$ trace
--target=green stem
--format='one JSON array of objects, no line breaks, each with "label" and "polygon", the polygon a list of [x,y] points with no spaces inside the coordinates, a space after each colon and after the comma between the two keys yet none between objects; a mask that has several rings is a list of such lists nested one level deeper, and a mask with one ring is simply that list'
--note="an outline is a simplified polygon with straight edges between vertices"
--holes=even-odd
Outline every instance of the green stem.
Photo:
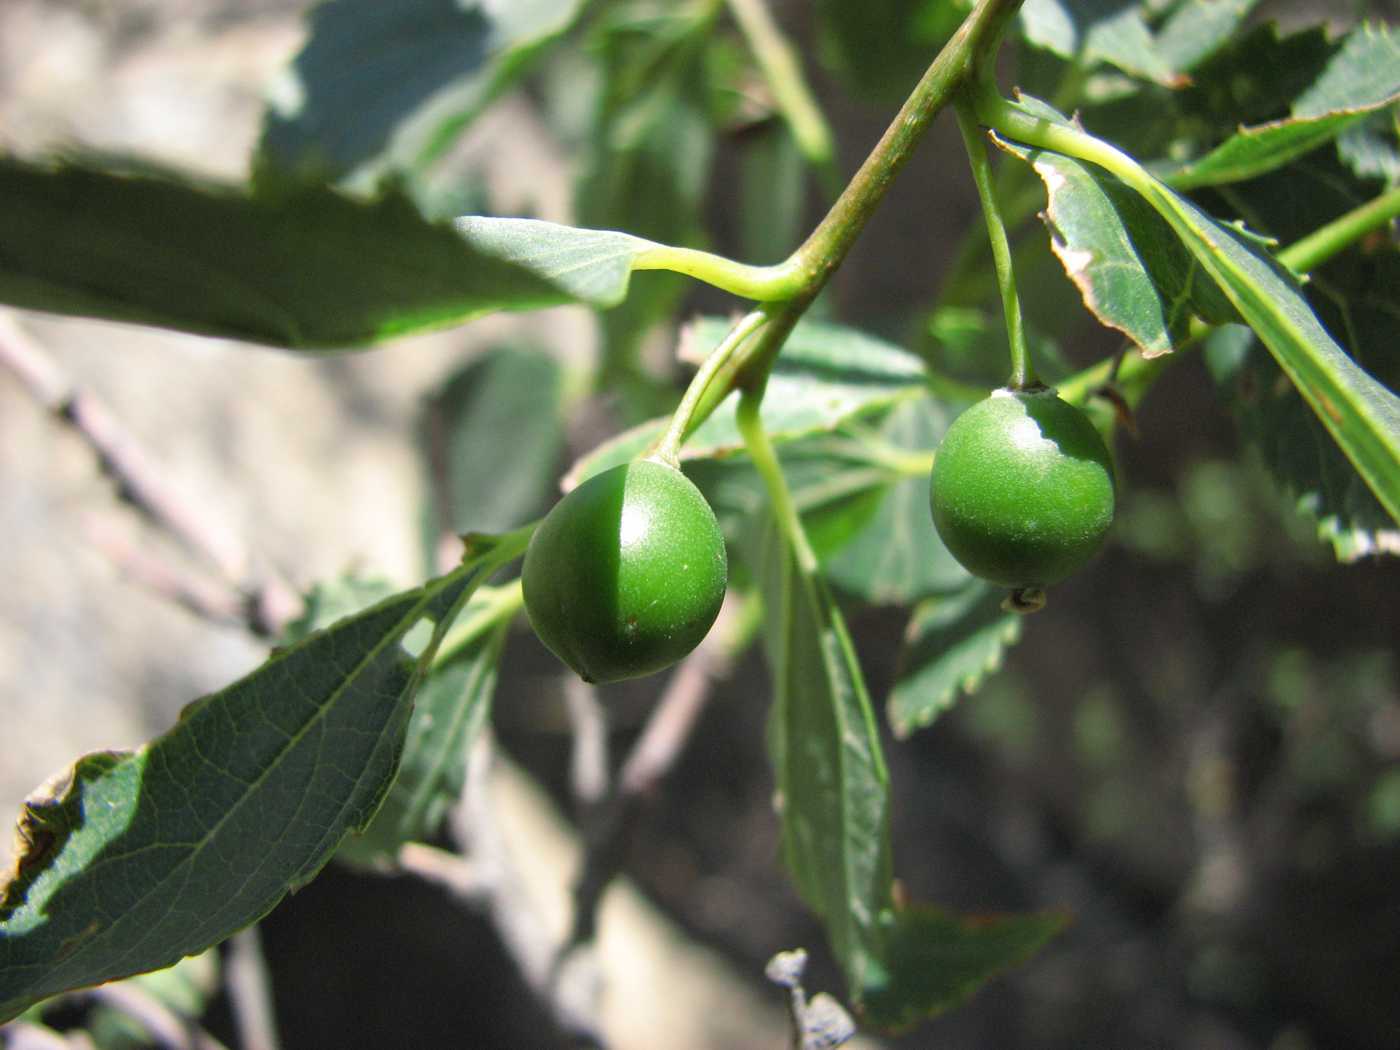
[{"label": "green stem", "polygon": [[995,193],[984,133],[978,123],[967,98],[963,96],[957,100],[955,107],[958,124],[967,151],[984,216],[991,249],[998,288],[1002,299],[1012,364],[1008,387],[1017,390],[1039,385],[1030,359],[1025,337],[1021,309],[1017,292],[1009,242]]},{"label": "green stem", "polygon": [[1397,186],[1316,230],[1278,253],[1278,259],[1296,273],[1304,274],[1318,267],[1366,235],[1400,217],[1400,186]]},{"label": "green stem", "polygon": [[706,392],[714,383],[716,377],[744,343],[769,321],[768,313],[762,308],[750,312],[736,323],[716,349],[707,356],[692,380],[672,417],[668,428],[649,455],[675,468],[679,466],[679,451],[684,441],[699,424],[698,411]]},{"label": "green stem", "polygon": [[819,562],[809,542],[774,448],[762,423],[759,412],[762,398],[762,390],[747,390],[742,395],[736,413],[737,424],[753,463],[764,483],[781,532],[792,545],[794,554],[802,572],[811,576],[819,570]]},{"label": "green stem", "polygon": [[658,244],[652,244],[632,259],[632,270],[664,270],[689,276],[737,296],[759,302],[784,300],[800,292],[807,280],[798,263],[792,259],[773,266],[756,266],[742,263],[711,253],[695,249]]},{"label": "green stem", "polygon": [[821,223],[793,257],[806,276],[806,289],[813,297],[840,264],[882,200],[899,171],[903,168],[932,120],[977,66],[994,62],[996,48],[1009,21],[1020,7],[1023,0],[981,0],[932,64],[865,161]]},{"label": "green stem", "polygon": [[789,125],[802,155],[813,165],[824,170],[831,170],[835,158],[834,140],[830,129],[805,80],[797,53],[776,24],[764,0],[727,0],[728,5],[772,91],[777,105]]}]

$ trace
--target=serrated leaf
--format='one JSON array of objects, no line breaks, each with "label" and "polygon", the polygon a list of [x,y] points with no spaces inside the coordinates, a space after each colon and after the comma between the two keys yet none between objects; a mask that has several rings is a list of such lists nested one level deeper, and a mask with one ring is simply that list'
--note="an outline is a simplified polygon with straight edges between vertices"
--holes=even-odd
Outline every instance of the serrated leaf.
[{"label": "serrated leaf", "polygon": [[1267,347],[1390,515],[1400,521],[1400,398],[1357,365],[1325,330],[1308,305],[1295,277],[1239,229],[1223,226],[1149,176],[1139,183],[1142,195],[1172,227],[1193,256]]},{"label": "serrated leaf", "polygon": [[1400,99],[1400,40],[1386,24],[1363,23],[1348,34],[1340,49],[1329,62],[1321,77],[1291,104],[1292,115],[1299,119],[1309,119],[1338,113],[1370,111]]},{"label": "serrated leaf", "polygon": [[1032,44],[1087,67],[1105,61],[1127,73],[1169,86],[1184,82],[1184,78],[1167,62],[1159,51],[1140,4],[1115,0],[1027,0],[1019,12],[1022,34]]},{"label": "serrated leaf", "polygon": [[[849,419],[888,408],[904,399],[916,396],[925,389],[923,365],[917,357],[897,347],[855,330],[816,322],[802,322],[794,329],[772,371],[761,410],[764,427],[774,442],[784,442],[833,430]],[[626,462],[643,452],[664,430],[667,420],[661,419],[640,425],[603,444],[575,463],[562,482],[566,489],[607,468]],[[741,453],[744,443],[735,421],[736,398],[722,403],[681,449],[681,459],[722,458]],[[728,322],[711,318],[697,322],[688,339],[694,345],[708,348],[718,345],[728,328]]]},{"label": "serrated leaf", "polygon": [[1375,113],[1365,120],[1346,129],[1337,139],[1338,156],[1354,175],[1363,179],[1379,179],[1390,185],[1400,184],[1400,110],[1393,108]]},{"label": "serrated leaf", "polygon": [[961,587],[923,602],[916,608],[908,626],[900,668],[888,704],[887,717],[896,736],[902,739],[929,725],[963,695],[975,692],[988,674],[1000,669],[1005,651],[1020,639],[1022,617],[1001,607],[1006,592],[965,575]]},{"label": "serrated leaf", "polygon": [[[823,565],[824,572],[839,591],[876,605],[906,605],[931,593],[955,588],[966,581],[966,574],[940,542],[932,524],[929,503],[929,479],[926,472],[913,477],[903,477],[890,487],[870,523]],[[880,425],[877,435],[894,448],[924,454],[935,448],[956,413],[928,397],[898,405]]]},{"label": "serrated leaf", "polygon": [[60,991],[164,967],[217,943],[265,914],[288,892],[312,879],[347,834],[368,824],[393,778],[416,686],[434,645],[415,662],[401,647],[406,635],[426,617],[438,623],[438,634],[470,591],[501,564],[488,551],[449,576],[398,595],[278,653],[241,681],[188,707],[174,729],[134,753],[98,753],[79,760],[66,775],[40,790],[22,810],[20,837],[24,847],[0,900],[0,1022]]},{"label": "serrated leaf", "polygon": [[898,911],[887,917],[885,939],[889,976],[865,989],[863,1020],[878,1030],[897,1031],[956,1006],[991,979],[1030,957],[1066,926],[1069,918],[1059,913],[980,916],[955,916],[934,908],[920,906]]},{"label": "serrated leaf", "polygon": [[779,528],[765,514],[755,525],[750,561],[760,582],[765,611],[764,633],[774,695],[768,734],[781,818],[784,860],[804,900],[822,918],[835,955],[855,995],[880,971],[880,917],[892,907],[888,780],[874,718],[856,655],[839,611],[821,577],[803,571]]},{"label": "serrated leaf", "polygon": [[1393,105],[1400,96],[1400,42],[1384,27],[1362,25],[1349,34],[1314,84],[1293,101],[1289,118],[1254,127],[1241,127],[1236,134],[1204,156],[1162,175],[1171,186],[1182,190],[1251,179],[1282,166],[1332,140],[1376,111]]},{"label": "serrated leaf", "polygon": [[412,173],[436,157],[484,108],[527,69],[530,61],[568,29],[584,6],[584,0],[514,0],[502,5],[476,0],[331,0],[311,10],[308,42],[274,88],[259,150],[259,163],[320,181],[351,179],[366,189],[388,171]]},{"label": "serrated leaf", "polygon": [[1215,186],[1252,179],[1281,167],[1333,140],[1362,119],[1364,115],[1340,114],[1305,120],[1288,120],[1266,125],[1243,128],[1219,146],[1197,160],[1161,173],[1161,177],[1174,188],[1183,191],[1208,186]]},{"label": "serrated leaf", "polygon": [[288,186],[252,192],[155,173],[121,174],[71,163],[53,167],[0,157],[0,301],[26,308],[154,325],[296,349],[351,348],[389,337],[451,325],[494,311],[532,309],[572,302],[608,307],[625,297],[633,261],[651,243],[622,233],[579,229],[531,220],[468,217],[449,225],[426,222],[406,199],[391,193],[377,200],[354,200],[321,186]]},{"label": "serrated leaf", "polygon": [[506,531],[530,519],[549,497],[564,439],[562,418],[563,374],[555,356],[529,345],[495,347],[454,373],[425,404],[417,428],[429,469],[428,550],[433,557],[438,536],[445,532]]},{"label": "serrated leaf", "polygon": [[1113,178],[1070,159],[1046,152],[1029,150],[996,137],[997,145],[1029,162],[1046,186],[1048,202],[1045,214],[1053,250],[1082,295],[1086,307],[1106,325],[1124,332],[1149,358],[1167,353],[1185,336],[1193,315],[1219,324],[1238,319],[1233,307],[1172,229],[1140,195]]},{"label": "serrated leaf", "polygon": [[1339,561],[1350,562],[1378,554],[1400,555],[1400,530],[1294,388],[1246,327],[1230,326],[1211,334],[1205,355],[1220,391],[1234,412],[1242,434],[1254,446],[1277,483],[1296,499],[1299,510],[1316,521],[1319,539],[1331,544]]}]

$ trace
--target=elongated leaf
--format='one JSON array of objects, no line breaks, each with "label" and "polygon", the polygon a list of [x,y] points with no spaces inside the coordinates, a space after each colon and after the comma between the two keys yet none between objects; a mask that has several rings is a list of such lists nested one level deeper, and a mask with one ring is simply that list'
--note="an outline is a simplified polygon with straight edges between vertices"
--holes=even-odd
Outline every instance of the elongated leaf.
[{"label": "elongated leaf", "polygon": [[[460,796],[470,745],[490,717],[498,675],[501,652],[509,624],[508,619],[483,632],[442,666],[435,666],[418,690],[398,774],[375,818],[363,832],[348,837],[337,854],[337,860],[372,864],[392,859],[402,843],[428,840],[438,831],[450,805]],[[471,617],[470,604],[462,616]]]},{"label": "elongated leaf", "polygon": [[[852,329],[806,321],[795,328],[773,370],[761,410],[764,426],[774,442],[786,442],[834,429],[846,420],[887,408],[904,399],[917,396],[925,390],[923,365],[917,357],[899,348]],[[597,447],[573,466],[563,481],[565,489],[606,468],[625,462],[644,451],[663,431],[668,420],[661,419],[640,425]],[[690,438],[680,453],[683,459],[727,457],[742,452],[743,442],[735,422],[736,399],[730,399],[718,407],[713,415]],[[720,342],[729,325],[719,319],[707,319],[695,325],[686,341],[706,352]]]},{"label": "elongated leaf", "polygon": [[867,988],[864,998],[864,1021],[880,1030],[900,1030],[957,1005],[992,978],[1030,957],[1067,925],[1068,917],[1057,913],[958,917],[934,908],[920,906],[895,912],[888,920],[885,942],[889,978]]},{"label": "elongated leaf", "polygon": [[1171,86],[1184,81],[1159,51],[1145,18],[1142,4],[1118,0],[1027,0],[1019,14],[1023,34],[1030,43],[1088,67],[1100,62],[1107,62],[1128,73]]},{"label": "elongated leaf", "polygon": [[883,971],[879,961],[881,920],[892,906],[888,778],[865,685],[845,624],[822,579],[801,570],[783,534],[766,517],[757,524],[751,561],[760,580],[765,609],[765,640],[775,696],[769,724],[769,744],[776,777],[785,861],[805,902],[823,919],[834,952],[855,996]]},{"label": "elongated leaf", "polygon": [[[1148,181],[1143,189],[1144,197],[1170,225],[1210,279],[1217,284],[1246,323],[1253,328],[1390,515],[1400,521],[1400,398],[1356,364],[1326,331],[1311,310],[1294,277],[1242,231],[1220,225],[1191,203],[1155,181]],[[1080,167],[1088,177],[1109,181],[1111,176],[1064,158],[1067,163]]]},{"label": "elongated leaf", "polygon": [[308,42],[275,90],[260,146],[260,163],[330,181],[357,174],[364,184],[390,170],[410,172],[431,160],[508,85],[524,72],[530,60],[567,30],[583,6],[583,0],[514,0],[500,5],[474,0],[331,0],[312,9]]},{"label": "elongated leaf", "polygon": [[532,309],[574,301],[609,307],[625,297],[633,260],[649,243],[622,233],[591,231],[523,219],[465,218],[450,226],[427,223],[404,198],[392,195],[373,201],[352,200],[326,188],[305,186],[262,190],[254,194],[157,174],[120,174],[72,164],[48,167],[0,157],[0,301],[33,309],[149,324],[297,349],[356,347],[380,339],[450,325],[493,311]]},{"label": "elongated leaf", "polygon": [[1088,167],[1051,153],[1032,151],[998,138],[998,145],[1031,164],[1046,186],[1048,199],[1045,215],[1053,250],[1080,291],[1086,307],[1106,325],[1124,332],[1149,358],[1169,352],[1185,335],[1193,315],[1220,324],[1238,319],[1233,306],[1164,219],[1134,191]]},{"label": "elongated leaf", "polygon": [[401,647],[407,633],[426,617],[438,621],[439,631],[472,589],[498,565],[487,553],[450,576],[391,598],[275,654],[265,665],[225,690],[192,704],[172,730],[134,753],[98,753],[79,760],[67,775],[42,789],[24,807],[19,831],[24,848],[0,900],[0,1021],[11,1018],[35,1001],[64,990],[158,968],[213,945],[265,914],[287,893],[313,878],[347,833],[364,827],[377,810],[394,775],[416,686],[433,645],[415,662]]},{"label": "elongated leaf", "polygon": [[1361,25],[1351,33],[1312,86],[1294,101],[1290,118],[1254,127],[1244,127],[1207,155],[1163,175],[1166,181],[1178,190],[1252,179],[1283,165],[1333,139],[1378,110],[1391,107],[1400,96],[1400,40],[1384,26]]},{"label": "elongated leaf", "polygon": [[1006,592],[965,575],[961,587],[920,603],[910,622],[900,669],[888,703],[888,719],[896,737],[904,738],[929,725],[962,695],[975,692],[987,675],[999,669],[1006,649],[1020,640],[1022,617],[1001,607]]}]

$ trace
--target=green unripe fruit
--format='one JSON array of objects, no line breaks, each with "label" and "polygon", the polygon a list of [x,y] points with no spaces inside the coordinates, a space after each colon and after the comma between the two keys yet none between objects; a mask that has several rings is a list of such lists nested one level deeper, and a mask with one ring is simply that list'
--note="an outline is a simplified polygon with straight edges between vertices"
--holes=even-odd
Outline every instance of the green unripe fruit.
[{"label": "green unripe fruit", "polygon": [[727,584],[727,550],[716,517],[700,491],[679,471],[656,461],[642,460],[607,470],[580,484],[551,510],[531,538],[522,569],[523,596],[530,621],[543,643],[586,681],[604,683],[655,673],[681,660],[704,638],[718,615]]},{"label": "green unripe fruit", "polygon": [[1114,514],[1114,485],[1110,454],[1086,415],[1047,389],[1016,391],[1002,388],[968,409],[952,423],[936,453],[931,479],[931,508],[937,532],[951,553],[972,575],[1013,588],[1043,588],[1072,574],[1096,552],[1106,535]]}]

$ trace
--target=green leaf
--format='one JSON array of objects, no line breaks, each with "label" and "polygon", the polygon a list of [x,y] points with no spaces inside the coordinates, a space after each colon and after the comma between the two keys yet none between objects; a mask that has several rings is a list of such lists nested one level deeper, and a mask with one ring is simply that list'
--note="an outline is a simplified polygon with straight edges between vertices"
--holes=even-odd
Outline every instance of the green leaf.
[{"label": "green leaf", "polygon": [[1299,510],[1316,521],[1319,539],[1331,544],[1339,561],[1350,562],[1380,554],[1400,555],[1400,526],[1391,518],[1297,392],[1246,327],[1229,326],[1212,333],[1206,344],[1206,358],[1222,395],[1233,410],[1242,434],[1257,450],[1276,482],[1296,499]]},{"label": "green leaf", "polygon": [[906,633],[905,647],[898,675],[888,703],[888,719],[896,736],[902,739],[931,724],[963,694],[975,693],[987,675],[1000,669],[1004,652],[1020,639],[1022,617],[1001,607],[1006,592],[964,575],[963,586],[922,602],[915,610]]},{"label": "green leaf", "polygon": [[1155,44],[1157,52],[1171,69],[1184,72],[1191,70],[1226,44],[1244,19],[1256,5],[1259,0],[1185,0],[1176,6],[1157,34]]},{"label": "green leaf", "polygon": [[1346,166],[1358,177],[1364,179],[1380,179],[1388,185],[1400,184],[1400,109],[1392,108],[1377,112],[1343,132],[1338,139],[1338,155]]},{"label": "green leaf", "polygon": [[1370,111],[1400,99],[1400,37],[1395,36],[1388,25],[1364,23],[1348,34],[1339,52],[1332,57],[1320,78],[1292,103],[1292,115],[1299,119],[1309,119],[1338,113]]},{"label": "green leaf", "polygon": [[[839,591],[876,605],[906,605],[931,593],[947,590],[963,584],[968,576],[942,545],[933,527],[930,513],[928,471],[903,477],[889,487],[872,521],[822,567],[824,572]],[[879,426],[877,437],[893,449],[926,454],[936,447],[955,413],[929,397],[899,404]]]},{"label": "green leaf", "polygon": [[756,522],[750,563],[755,567],[763,595],[765,639],[774,695],[768,737],[776,780],[785,862],[804,900],[823,919],[833,951],[855,996],[882,970],[879,962],[881,917],[892,908],[889,786],[874,717],[856,656],[841,615],[822,578],[802,572],[785,537],[766,514]]},{"label": "green leaf", "polygon": [[[764,427],[774,442],[784,442],[836,429],[847,420],[890,407],[925,391],[923,366],[918,358],[899,348],[849,328],[815,322],[801,322],[789,338],[771,374],[761,411]],[[668,419],[657,419],[634,428],[601,445],[573,465],[562,483],[570,489],[589,476],[640,455],[664,430]],[[732,456],[743,452],[743,441],[734,418],[738,399],[730,398],[692,435],[680,452],[683,460]],[[719,344],[730,325],[725,321],[709,317],[696,323],[684,338],[691,345],[708,349]]]},{"label": "green leaf", "polygon": [[1178,71],[1170,65],[1159,51],[1140,5],[1116,0],[1028,0],[1018,13],[1022,32],[1028,42],[1086,67],[1106,62],[1129,74],[1169,86],[1185,82]]},{"label": "green leaf", "polygon": [[606,308],[625,297],[633,260],[650,243],[623,233],[585,230],[529,220],[468,217],[450,226],[426,222],[405,198],[392,194],[373,201],[353,200],[324,187],[292,186],[246,192],[150,172],[127,175],[69,163],[50,168],[0,156],[0,302],[59,313],[141,323],[298,349],[354,347],[389,337],[451,325],[492,311],[532,309],[574,301]]},{"label": "green leaf", "polygon": [[1349,34],[1339,50],[1331,57],[1318,79],[1293,102],[1290,118],[1255,127],[1244,127],[1207,155],[1161,175],[1170,185],[1181,190],[1250,179],[1282,166],[1332,140],[1377,110],[1391,106],[1400,96],[1400,38],[1393,37],[1386,27],[1362,25]]},{"label": "green leaf", "polygon": [[[500,656],[509,627],[509,617],[486,629],[444,663],[434,667],[418,691],[398,775],[374,819],[362,833],[348,837],[336,855],[338,860],[373,865],[393,858],[404,842],[429,840],[440,827],[449,807],[461,794],[470,746],[489,719],[499,671]],[[461,616],[465,619],[473,615],[470,603]]]},{"label": "green leaf", "polygon": [[387,171],[413,172],[432,160],[507,87],[524,73],[532,59],[567,30],[584,6],[584,0],[514,0],[500,5],[477,0],[332,0],[311,10],[308,42],[274,88],[259,150],[259,163],[316,180],[335,181],[350,177],[366,189]]},{"label": "green leaf", "polygon": [[[1191,203],[1143,173],[1138,188],[1145,198],[1171,226],[1205,272],[1220,288],[1243,319],[1256,332],[1390,515],[1400,521],[1400,399],[1361,367],[1330,337],[1309,306],[1294,276],[1240,230],[1220,225]],[[1105,172],[1094,172],[1092,178],[1111,179]]]},{"label": "green leaf", "polygon": [[924,1019],[958,1005],[989,980],[1029,958],[1068,924],[1066,915],[1054,913],[1019,915],[955,916],[934,908],[921,906],[897,911],[886,919],[885,940],[888,974],[882,981],[866,986],[863,1021],[879,1030],[892,1031],[908,1028]]},{"label": "green leaf", "polygon": [[497,347],[476,358],[452,375],[425,405],[419,423],[419,433],[430,472],[428,522],[430,556],[435,556],[436,538],[445,533],[506,531],[530,519],[549,497],[564,442],[562,415],[563,377],[559,363],[551,354],[528,345]]},{"label": "green leaf", "polygon": [[133,753],[99,753],[87,756],[25,803],[19,828],[23,851],[0,899],[0,1023],[56,992],[172,965],[183,956],[202,951],[263,916],[287,893],[313,878],[348,832],[364,828],[379,807],[395,771],[416,687],[434,644],[415,662],[401,647],[406,635],[426,617],[438,623],[438,634],[471,590],[501,563],[487,550],[454,574],[394,597],[274,654],[267,663],[240,681],[188,707],[174,729]]},{"label": "green leaf", "polygon": [[1049,204],[1044,213],[1054,252],[1081,293],[1085,305],[1104,324],[1125,333],[1149,358],[1169,352],[1186,334],[1193,314],[1217,324],[1239,319],[1232,305],[1171,227],[1139,194],[1102,172],[1053,153],[1030,150],[998,138],[997,145],[1030,163],[1045,184]]}]

